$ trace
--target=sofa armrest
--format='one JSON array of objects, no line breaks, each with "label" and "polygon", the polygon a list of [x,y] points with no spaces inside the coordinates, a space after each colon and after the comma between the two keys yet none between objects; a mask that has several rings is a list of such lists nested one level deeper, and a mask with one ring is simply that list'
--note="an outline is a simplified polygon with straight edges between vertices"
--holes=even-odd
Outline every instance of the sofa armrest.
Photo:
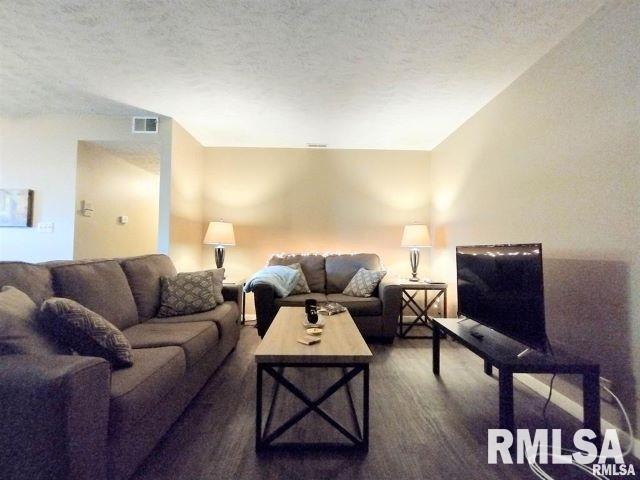
[{"label": "sofa armrest", "polygon": [[223,285],[222,294],[225,301],[235,301],[240,307],[242,304],[242,285]]},{"label": "sofa armrest", "polygon": [[38,356],[22,355],[0,356],[0,468],[4,479],[103,479],[106,475],[106,450],[110,392],[110,364],[102,358],[58,355]]},{"label": "sofa armrest", "polygon": [[255,286],[253,290],[256,315],[256,324],[259,336],[263,338],[280,308],[275,303],[276,294],[275,290],[272,286],[265,284],[260,284]]},{"label": "sofa armrest", "polygon": [[380,283],[378,288],[379,296],[383,306],[382,319],[382,334],[384,338],[394,339],[396,332],[398,319],[400,315],[402,306],[402,287],[389,278],[389,280],[383,279]]}]

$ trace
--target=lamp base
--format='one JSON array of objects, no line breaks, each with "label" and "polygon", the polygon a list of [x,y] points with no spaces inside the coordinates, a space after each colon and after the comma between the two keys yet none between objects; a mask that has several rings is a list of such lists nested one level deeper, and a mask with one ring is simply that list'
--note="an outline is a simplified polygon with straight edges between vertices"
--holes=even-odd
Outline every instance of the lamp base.
[{"label": "lamp base", "polygon": [[420,252],[418,248],[411,248],[410,253],[410,262],[412,274],[409,280],[412,282],[416,282],[420,281],[420,280],[417,274],[420,258]]},{"label": "lamp base", "polygon": [[225,247],[221,245],[216,245],[214,251],[215,261],[217,269],[218,268],[222,268],[224,263],[225,255]]}]

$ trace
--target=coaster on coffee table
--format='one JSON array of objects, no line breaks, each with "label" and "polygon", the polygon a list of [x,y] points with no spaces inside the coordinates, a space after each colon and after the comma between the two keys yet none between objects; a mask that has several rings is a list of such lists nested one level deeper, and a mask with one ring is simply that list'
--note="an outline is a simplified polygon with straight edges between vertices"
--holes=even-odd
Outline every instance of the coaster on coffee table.
[{"label": "coaster on coffee table", "polygon": [[303,322],[303,326],[306,328],[322,328],[325,326],[326,322],[326,318],[321,317],[319,316],[317,323],[313,324],[307,321],[306,317]]}]

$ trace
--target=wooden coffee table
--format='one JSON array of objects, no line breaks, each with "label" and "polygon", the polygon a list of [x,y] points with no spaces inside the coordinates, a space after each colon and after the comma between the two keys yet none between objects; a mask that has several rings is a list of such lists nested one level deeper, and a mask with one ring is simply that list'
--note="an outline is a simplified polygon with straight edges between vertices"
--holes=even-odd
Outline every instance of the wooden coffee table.
[{"label": "wooden coffee table", "polygon": [[[297,339],[305,335],[305,329],[303,325],[305,314],[303,307],[281,307],[255,354],[257,369],[256,432],[255,444],[256,450],[268,447],[307,446],[320,446],[368,448],[369,434],[369,364],[373,355],[362,337],[351,316],[348,312],[326,317],[326,325],[320,343],[308,346],[298,343]],[[328,443],[324,442],[304,443],[274,443],[274,441],[311,412],[315,412],[329,424],[349,440],[349,443]],[[315,399],[309,398],[304,392],[284,376],[286,367],[305,368],[335,368],[341,370],[342,376]],[[344,386],[347,392],[349,408],[355,428],[355,432],[350,431],[321,408],[321,404]],[[270,426],[278,390],[282,385],[305,405],[286,421],[276,428]],[[362,423],[359,419],[348,383],[362,372],[363,376]],[[266,421],[263,423],[263,377],[264,371],[276,380]]]}]

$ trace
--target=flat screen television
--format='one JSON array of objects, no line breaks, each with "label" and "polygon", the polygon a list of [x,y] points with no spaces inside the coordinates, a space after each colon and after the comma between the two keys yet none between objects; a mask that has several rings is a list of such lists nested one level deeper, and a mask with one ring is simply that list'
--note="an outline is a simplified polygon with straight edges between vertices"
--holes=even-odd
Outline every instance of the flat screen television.
[{"label": "flat screen television", "polygon": [[460,246],[456,248],[458,315],[468,318],[510,337],[526,346],[547,352],[548,342],[545,329],[545,319],[542,256],[542,244],[509,244],[502,245]]}]

